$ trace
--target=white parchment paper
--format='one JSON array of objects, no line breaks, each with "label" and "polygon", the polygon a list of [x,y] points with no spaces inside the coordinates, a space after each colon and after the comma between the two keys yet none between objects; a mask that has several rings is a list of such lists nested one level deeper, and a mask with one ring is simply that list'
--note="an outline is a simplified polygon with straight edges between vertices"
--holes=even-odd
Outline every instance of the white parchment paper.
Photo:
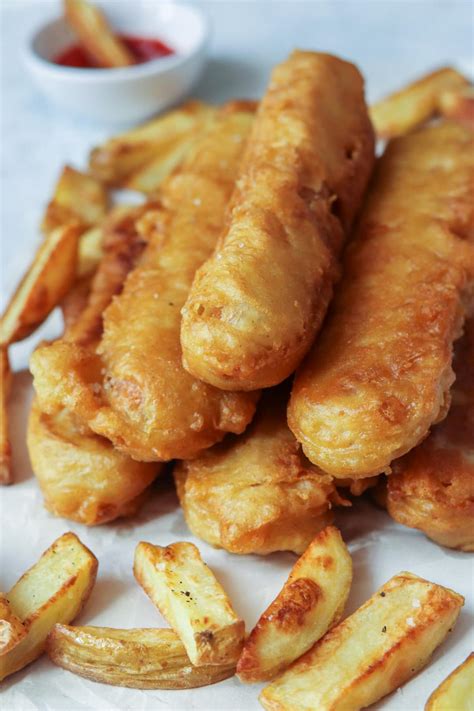
[{"label": "white parchment paper", "polygon": [[[429,69],[449,61],[472,73],[472,32],[471,3],[462,1],[313,1],[305,2],[200,2],[210,14],[214,30],[208,71],[194,94],[208,100],[221,101],[234,96],[258,97],[264,89],[270,68],[296,46],[330,51],[356,61],[367,76],[369,99],[374,99]],[[290,554],[238,557],[213,549],[189,535],[170,483],[160,483],[139,515],[132,520],[91,529],[52,517],[43,509],[41,496],[30,469],[25,444],[26,419],[32,392],[27,366],[29,353],[38,340],[58,335],[61,325],[56,313],[34,337],[11,349],[15,373],[11,411],[16,484],[0,491],[0,587],[6,591],[56,537],[73,529],[99,558],[99,580],[78,623],[124,627],[165,625],[148,599],[132,578],[133,549],[140,540],[163,544],[178,540],[192,540],[223,584],[249,630],[265,607],[276,596],[296,557]],[[61,166],[68,161],[81,168],[91,147],[111,133],[109,128],[79,121],[56,110],[39,95],[22,69],[21,50],[32,29],[58,11],[59,3],[36,0],[3,0],[0,5],[2,12],[2,207],[1,300],[3,304],[32,256],[32,250],[39,239],[37,225]],[[419,533],[394,524],[385,513],[363,500],[352,510],[343,511],[337,518],[354,560],[354,582],[346,612],[352,612],[392,575],[404,569],[453,588],[467,597],[456,628],[434,656],[428,667],[400,690],[373,708],[395,711],[421,711],[429,694],[473,648],[473,569],[470,556],[440,548]],[[116,688],[88,682],[56,667],[44,657],[6,681],[0,691],[0,708],[10,711],[63,711],[75,710],[110,711],[146,711],[166,709],[206,711],[257,710],[259,685],[244,686],[235,678],[210,687],[189,691],[141,691]]]}]

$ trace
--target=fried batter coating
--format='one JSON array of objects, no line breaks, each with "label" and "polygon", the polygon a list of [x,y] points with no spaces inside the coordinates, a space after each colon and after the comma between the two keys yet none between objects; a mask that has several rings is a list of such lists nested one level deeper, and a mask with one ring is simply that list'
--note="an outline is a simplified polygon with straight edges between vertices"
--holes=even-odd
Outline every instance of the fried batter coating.
[{"label": "fried batter coating", "polygon": [[472,200],[474,169],[473,133],[458,125],[446,123],[426,128],[393,141],[388,147],[377,168],[371,191],[354,238],[347,250],[343,276],[322,333],[296,377],[289,407],[289,425],[311,461],[335,477],[357,479],[389,471],[392,460],[406,453],[424,438],[432,424],[444,418],[449,405],[449,389],[453,381],[452,360],[452,343],[460,334],[474,280],[474,245],[467,239],[474,227],[474,204]]},{"label": "fried batter coating", "polygon": [[119,517],[133,515],[146,498],[148,488],[159,472],[160,464],[137,462],[115,449],[110,442],[78,424],[73,415],[65,410],[53,416],[43,413],[35,401],[30,414],[27,440],[32,466],[43,493],[45,506],[52,514],[88,525],[103,524]]},{"label": "fried batter coating", "polygon": [[397,521],[407,526],[420,529],[429,537],[441,545],[466,551],[474,551],[474,318],[466,320],[464,336],[456,343],[454,363],[456,378],[452,391],[451,407],[445,420],[433,428],[428,438],[419,446],[393,464],[393,473],[387,480],[386,505],[389,513]]},{"label": "fried batter coating", "polygon": [[373,134],[364,99],[363,79],[354,66],[333,56],[296,50],[288,60],[274,70],[268,90],[260,105],[231,204],[229,222],[215,253],[198,271],[183,312],[181,335],[184,367],[195,376],[220,388],[231,390],[252,390],[277,384],[292,373],[311,345],[324,317],[338,273],[338,257],[343,241],[358,208],[373,166],[374,154]]},{"label": "fried batter coating", "polygon": [[[119,517],[133,514],[144,500],[148,487],[160,471],[160,465],[137,462],[115,449],[109,441],[95,434],[68,409],[68,402],[57,405],[53,414],[46,414],[35,400],[29,419],[27,441],[32,466],[43,493],[46,508],[56,515],[89,525],[104,523]],[[55,362],[50,359],[46,361],[65,382],[63,388],[68,389],[68,358],[77,353],[89,354],[94,359],[97,342],[102,332],[102,312],[114,295],[120,292],[127,274],[144,245],[133,225],[145,208],[114,209],[104,228],[104,254],[96,272],[89,284],[89,293],[83,293],[88,282],[80,282],[74,292],[66,309],[66,331],[64,337],[51,346],[53,352],[60,356],[63,347],[66,357]]]},{"label": "fried batter coating", "polygon": [[104,313],[104,333],[97,353],[76,346],[73,350],[63,341],[38,350],[30,363],[42,407],[51,414],[58,406],[66,406],[90,426],[93,431],[111,440],[117,448],[139,460],[154,461],[195,456],[203,449],[222,439],[227,432],[241,433],[253,416],[258,393],[225,393],[201,382],[186,372],[181,364],[180,329],[180,310],[186,298],[196,270],[213,250],[223,225],[225,209],[232,190],[245,141],[253,119],[253,104],[235,102],[222,111],[210,131],[197,140],[180,169],[165,182],[159,195],[160,207],[147,213],[141,221],[141,231],[148,243],[135,269],[130,273],[123,290]]},{"label": "fried batter coating", "polygon": [[286,423],[286,408],[288,389],[280,388],[264,393],[254,420],[244,434],[238,437],[228,437],[225,441],[202,453],[198,459],[177,463],[174,473],[178,494],[188,526],[193,533],[210,544],[238,554],[268,554],[275,551],[286,550],[302,553],[317,533],[332,521],[332,501],[339,502],[331,477],[322,473],[306,459]]}]

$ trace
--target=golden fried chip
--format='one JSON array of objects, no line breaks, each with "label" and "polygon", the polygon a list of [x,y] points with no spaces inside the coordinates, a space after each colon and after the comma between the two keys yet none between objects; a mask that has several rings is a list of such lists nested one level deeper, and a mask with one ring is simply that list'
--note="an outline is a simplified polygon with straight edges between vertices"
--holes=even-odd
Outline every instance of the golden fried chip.
[{"label": "golden fried chip", "polygon": [[391,138],[405,134],[434,115],[439,108],[439,99],[446,91],[462,89],[470,84],[468,80],[454,68],[444,67],[424,76],[395,93],[374,104],[370,109],[370,114],[377,136],[381,138]]},{"label": "golden fried chip", "polygon": [[26,338],[45,320],[50,313],[61,301],[72,286],[76,276],[78,241],[81,230],[79,224],[70,224],[55,229],[49,233],[40,245],[33,262],[14,293],[0,322],[0,345],[4,346]]},{"label": "golden fried chip", "polygon": [[79,38],[81,44],[97,65],[104,68],[125,67],[136,63],[135,57],[121,40],[113,32],[109,25],[103,12],[98,8],[85,0],[63,0],[66,19]]}]

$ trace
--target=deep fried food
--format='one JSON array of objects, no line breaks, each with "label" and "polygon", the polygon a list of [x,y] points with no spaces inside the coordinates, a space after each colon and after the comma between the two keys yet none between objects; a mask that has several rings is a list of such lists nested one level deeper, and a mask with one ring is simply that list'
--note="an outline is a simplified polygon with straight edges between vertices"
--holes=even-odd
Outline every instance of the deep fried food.
[{"label": "deep fried food", "polygon": [[437,113],[440,108],[440,98],[446,91],[463,89],[469,85],[468,80],[454,68],[448,67],[443,67],[427,75],[371,106],[370,114],[377,136],[381,138],[391,138],[405,134]]},{"label": "deep fried food", "polygon": [[5,654],[18,644],[26,635],[26,628],[18,617],[12,610],[7,597],[4,593],[0,593],[0,656]]},{"label": "deep fried food", "polygon": [[238,617],[225,591],[201,556],[199,549],[194,544],[187,542],[177,542],[164,547],[140,541],[136,548],[134,560],[134,576],[158,609],[181,639],[191,662],[196,666],[212,664],[220,666],[236,664],[243,646],[245,631],[244,621]]},{"label": "deep fried food", "polygon": [[338,272],[338,255],[363,195],[373,164],[373,135],[364,100],[362,77],[354,66],[329,55],[297,51],[274,70],[268,90],[260,105],[232,201],[228,225],[214,254],[197,273],[183,312],[181,335],[184,366],[195,376],[220,388],[231,390],[251,390],[276,384],[291,374],[309,348],[325,314]]},{"label": "deep fried food", "polygon": [[329,631],[319,642],[262,692],[259,699],[267,711],[356,711],[369,706],[404,683],[427,663],[432,653],[442,642],[455,624],[464,601],[462,596],[449,589],[430,582],[405,571],[393,577],[355,612]]},{"label": "deep fried food", "polygon": [[113,32],[109,26],[103,12],[86,0],[64,0],[64,7],[66,19],[78,36],[81,44],[99,67],[109,68],[130,66],[136,63],[135,58],[122,41]]},{"label": "deep fried food", "polygon": [[48,233],[35,255],[33,262],[13,295],[0,321],[0,345],[7,345],[26,338],[44,321],[53,309],[59,304],[74,282],[76,276],[78,241],[81,230],[79,224],[67,224]]},{"label": "deep fried food", "polygon": [[226,204],[232,190],[243,145],[252,121],[252,113],[247,105],[237,103],[223,110],[214,127],[195,144],[179,171],[166,181],[160,194],[161,208],[147,213],[141,221],[141,232],[149,242],[136,268],[129,274],[124,289],[104,314],[104,333],[98,354],[61,341],[38,349],[31,359],[31,367],[42,409],[51,413],[64,406],[73,411],[97,433],[109,438],[117,448],[139,460],[152,461],[193,456],[223,438],[226,432],[242,432],[252,417],[258,395],[254,393],[225,393],[203,383],[188,374],[181,365],[181,349],[179,340],[180,314],[196,269],[211,253],[223,224]]},{"label": "deep fried food", "polygon": [[[189,147],[189,141],[196,137],[199,132],[209,128],[217,113],[216,108],[198,101],[188,101],[183,105],[125,133],[112,137],[102,145],[95,148],[90,154],[89,167],[94,176],[105,183],[149,192],[153,181],[153,190],[155,190],[160,180],[165,178],[181,161],[184,155],[181,150],[183,146]],[[149,179],[153,172],[153,180]]]},{"label": "deep fried food", "polygon": [[178,493],[187,523],[192,532],[212,545],[224,548],[233,553],[246,554],[250,553],[265,554],[280,550],[289,550],[302,554],[317,533],[332,521],[331,503],[337,496],[332,480],[309,463],[286,423],[287,388],[282,387],[264,393],[254,420],[244,434],[238,437],[229,437],[222,443],[204,452],[194,460],[180,462],[176,465],[174,474]]},{"label": "deep fried food", "polygon": [[120,517],[133,515],[145,500],[149,487],[160,471],[160,464],[138,462],[115,449],[111,443],[78,423],[72,414],[66,410],[54,415],[46,415],[34,401],[28,423],[27,444],[32,466],[43,493],[45,507],[55,515],[89,525],[103,524]]},{"label": "deep fried food", "polygon": [[472,199],[474,168],[473,134],[461,126],[447,123],[424,129],[393,141],[378,165],[372,188],[355,236],[347,251],[343,278],[322,333],[296,377],[289,407],[289,424],[310,460],[335,477],[363,478],[389,470],[391,461],[406,453],[426,436],[431,425],[445,416],[449,405],[449,389],[453,381],[452,363],[452,343],[460,334],[474,276],[474,246],[467,238],[474,225],[474,203]]},{"label": "deep fried food", "polygon": [[66,165],[63,169],[56,184],[52,200],[48,204],[41,225],[42,232],[46,235],[54,229],[73,223],[78,223],[84,227],[91,227],[105,217],[108,203],[108,195],[105,186],[96,178]]},{"label": "deep fried food", "polygon": [[[104,523],[119,517],[133,514],[144,500],[149,486],[161,470],[158,465],[137,462],[115,449],[109,441],[95,434],[68,409],[67,403],[52,414],[44,413],[38,403],[34,401],[29,419],[27,442],[32,466],[43,493],[46,508],[56,515],[90,525]],[[147,208],[116,208],[104,223],[104,255],[85,296],[77,293],[78,305],[69,310],[63,342],[66,348],[94,355],[97,343],[102,331],[102,313],[114,295],[120,292],[127,274],[145,245],[135,229],[135,221]],[[83,308],[78,311],[84,299]]]},{"label": "deep fried food", "polygon": [[447,118],[457,121],[464,124],[474,130],[474,86],[464,86],[457,89],[447,90],[441,94],[438,101],[438,105],[440,113]]},{"label": "deep fried food", "polygon": [[287,580],[278,595],[260,617],[246,641],[237,666],[237,674],[242,682],[266,681],[274,677],[309,649],[341,618],[352,583],[352,559],[338,529],[329,525],[317,535],[293,567]]},{"label": "deep fried food", "polygon": [[234,675],[235,669],[235,661],[222,666],[213,664],[194,666],[190,661],[183,644],[176,633],[170,629],[115,629],[99,627],[80,627],[56,624],[47,639],[47,652],[51,660],[57,665],[74,673],[96,682],[139,689],[189,689],[216,683]]},{"label": "deep fried food", "polygon": [[76,617],[87,601],[95,583],[98,566],[97,560],[90,550],[86,548],[75,534],[68,532],[58,538],[32,567],[28,569],[12,588],[7,595],[11,611],[22,623],[26,632],[22,639],[4,654],[0,655],[0,681],[29,664],[43,653],[47,636],[56,623],[69,623]]},{"label": "deep fried food", "polygon": [[464,662],[455,669],[440,685],[431,695],[428,700],[424,711],[471,711],[474,707],[474,653],[471,653]]},{"label": "deep fried food", "polygon": [[393,474],[387,479],[386,506],[391,516],[397,521],[407,526],[420,529],[428,536],[442,545],[467,551],[474,551],[474,318],[466,320],[464,336],[457,342],[453,366],[456,376],[452,391],[452,399],[450,409],[445,420],[433,428],[429,436],[423,443],[393,464]]},{"label": "deep fried food", "polygon": [[8,401],[11,388],[12,375],[10,367],[7,348],[2,347],[0,350],[0,444],[0,485],[10,484],[12,480],[11,455],[11,447],[9,437],[9,432]]}]

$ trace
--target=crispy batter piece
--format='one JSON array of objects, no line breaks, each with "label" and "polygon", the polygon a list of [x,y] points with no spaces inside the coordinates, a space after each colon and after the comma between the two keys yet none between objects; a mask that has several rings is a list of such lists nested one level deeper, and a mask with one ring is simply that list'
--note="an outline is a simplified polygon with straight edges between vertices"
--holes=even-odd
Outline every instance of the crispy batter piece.
[{"label": "crispy batter piece", "polygon": [[110,439],[117,448],[139,460],[152,461],[195,456],[203,449],[222,439],[227,432],[241,433],[253,416],[258,394],[223,392],[190,376],[182,367],[179,337],[181,311],[196,269],[211,253],[223,224],[225,210],[237,171],[243,146],[252,122],[252,107],[238,102],[224,109],[212,129],[196,143],[179,170],[165,182],[160,195],[161,207],[146,214],[141,221],[141,231],[148,243],[135,269],[129,274],[123,290],[104,313],[104,334],[97,354],[83,348],[71,348],[64,340],[38,349],[30,361],[41,406],[50,415],[62,407],[68,407],[97,433]]},{"label": "crispy batter piece", "polygon": [[125,67],[136,63],[135,58],[122,41],[113,32],[109,25],[103,12],[93,5],[85,0],[64,0],[64,7],[66,19],[79,38],[81,44],[87,52],[99,67],[110,68]]},{"label": "crispy batter piece", "polygon": [[136,547],[134,563],[134,575],[152,601],[179,636],[193,665],[197,666],[213,664],[221,666],[236,664],[243,646],[245,630],[244,622],[236,614],[226,593],[202,558],[198,549],[191,543],[179,542],[163,547],[142,542]]},{"label": "crispy batter piece", "polygon": [[425,707],[425,711],[472,711],[474,707],[474,653],[471,653],[464,662],[455,669],[440,685],[429,698]]},{"label": "crispy batter piece", "polygon": [[71,224],[80,224],[83,228],[90,227],[105,217],[108,204],[108,196],[106,188],[101,181],[92,176],[66,165],[63,169],[56,184],[52,200],[48,204],[41,225],[42,232],[47,235],[56,228]]},{"label": "crispy batter piece", "polygon": [[7,595],[11,610],[23,624],[26,634],[21,641],[0,657],[0,680],[21,669],[41,655],[44,650],[47,636],[57,622],[68,624],[77,616],[87,601],[95,583],[98,565],[97,560],[90,550],[84,546],[76,535],[70,532],[58,538],[43,554],[39,561],[34,565],[20,578]]},{"label": "crispy batter piece", "polygon": [[338,255],[361,200],[372,169],[374,152],[373,135],[364,100],[362,77],[354,66],[333,56],[296,50],[288,60],[274,70],[268,90],[260,105],[232,201],[227,226],[215,253],[197,273],[183,312],[181,337],[184,367],[198,378],[226,390],[252,390],[277,384],[291,374],[309,348],[323,320],[338,272]]},{"label": "crispy batter piece", "polygon": [[138,462],[115,449],[109,441],[93,433],[86,427],[80,425],[72,414],[66,410],[51,416],[42,412],[35,400],[32,406],[28,423],[27,444],[33,470],[43,493],[45,507],[54,515],[88,525],[104,524],[120,517],[133,515],[145,501],[149,487],[160,472],[160,464]]},{"label": "crispy batter piece", "polygon": [[391,516],[400,523],[421,530],[432,539],[442,545],[466,551],[474,551],[474,317],[466,321],[464,335],[456,344],[453,366],[456,377],[451,393],[451,405],[446,419],[434,427],[425,441],[393,464],[392,475],[388,478],[385,504]]},{"label": "crispy batter piece", "polygon": [[8,401],[11,388],[12,375],[10,367],[7,348],[1,346],[0,351],[0,375],[1,379],[0,386],[0,485],[6,485],[12,482],[12,477],[11,446],[9,436],[9,432]]},{"label": "crispy batter piece", "polygon": [[468,80],[454,68],[448,67],[443,67],[423,77],[373,105],[370,109],[370,114],[377,136],[381,138],[391,138],[405,134],[436,114],[440,108],[440,98],[445,92],[461,90],[470,85]]},{"label": "crispy batter piece", "polygon": [[332,711],[349,709],[355,711],[369,706],[407,681],[428,662],[429,658],[455,624],[464,600],[461,595],[409,573],[400,573],[392,578],[354,613],[329,631],[319,642],[262,692],[259,698],[265,709],[272,711]]},{"label": "crispy batter piece", "polygon": [[237,666],[237,674],[242,682],[268,681],[281,672],[311,647],[341,618],[352,582],[352,560],[338,529],[329,525],[318,534],[295,564],[280,593],[261,616],[246,641]]},{"label": "crispy batter piece", "polygon": [[311,461],[335,477],[359,479],[390,470],[391,462],[417,445],[427,434],[431,425],[445,417],[449,404],[449,390],[454,378],[451,365],[453,341],[460,335],[466,307],[470,305],[474,275],[474,245],[468,241],[474,225],[472,193],[474,170],[473,134],[459,125],[447,123],[425,129],[393,141],[380,161],[358,229],[346,253],[343,279],[335,297],[323,331],[295,379],[288,414],[289,425]]},{"label": "crispy batter piece", "polygon": [[235,671],[235,662],[221,666],[213,664],[194,666],[190,661],[183,644],[175,632],[169,629],[116,629],[96,627],[80,627],[57,624],[48,637],[46,650],[51,660],[60,667],[96,682],[141,689],[189,689],[213,684],[233,676]]},{"label": "crispy batter piece", "polygon": [[176,486],[187,524],[194,534],[212,545],[240,554],[267,554],[281,550],[289,550],[301,554],[319,531],[332,521],[332,501],[338,501],[334,485],[330,477],[321,472],[306,459],[287,425],[286,418],[287,388],[281,387],[263,394],[254,420],[245,433],[237,437],[230,437],[193,460],[178,462],[174,471]]}]

